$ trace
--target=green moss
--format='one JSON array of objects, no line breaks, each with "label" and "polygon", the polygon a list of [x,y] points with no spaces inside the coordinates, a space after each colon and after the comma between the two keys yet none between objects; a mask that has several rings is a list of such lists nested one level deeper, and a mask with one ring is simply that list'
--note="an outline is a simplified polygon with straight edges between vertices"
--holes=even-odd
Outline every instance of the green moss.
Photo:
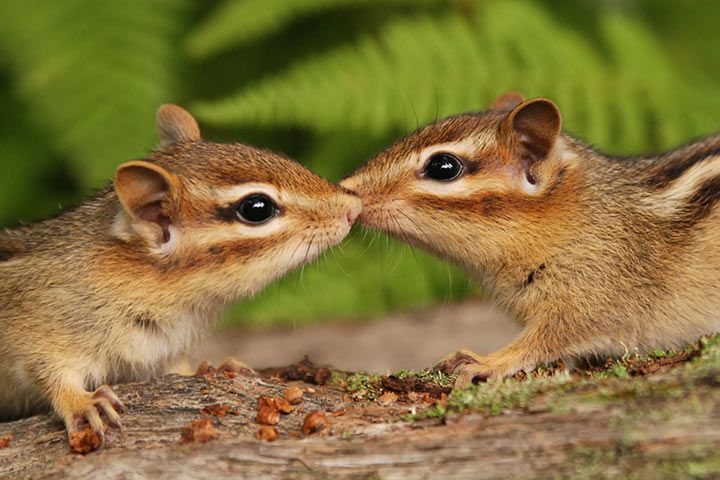
[{"label": "green moss", "polygon": [[609,362],[604,368],[589,371],[591,378],[602,379],[610,377],[625,378],[638,375],[643,375],[648,371],[647,367],[661,360],[676,360],[680,363],[692,358],[694,365],[694,369],[700,374],[703,373],[697,368],[701,365],[705,365],[704,369],[705,375],[715,375],[715,371],[720,372],[720,354],[718,350],[720,346],[720,334],[709,337],[702,337],[698,343],[692,344],[679,351],[673,350],[654,349],[647,355],[643,355],[636,351],[629,352],[613,362]]},{"label": "green moss", "polygon": [[345,378],[346,385],[345,387],[348,392],[353,393],[363,398],[372,399],[370,400],[377,398],[382,392],[382,376],[378,374],[353,373]]},{"label": "green moss", "polygon": [[703,350],[712,348],[720,346],[720,333],[710,337],[704,337],[700,339],[701,349]]},{"label": "green moss", "polygon": [[432,383],[442,387],[449,387],[453,385],[455,381],[455,376],[436,371],[427,369],[423,370],[397,370],[389,375],[402,380],[417,380],[426,383]]},{"label": "green moss", "polygon": [[504,380],[494,380],[476,385],[472,385],[465,389],[456,389],[452,391],[446,402],[437,402],[432,408],[416,414],[407,416],[406,419],[413,420],[428,418],[441,418],[448,415],[460,413],[468,409],[490,415],[497,415],[508,409],[523,408],[527,407],[532,399],[547,391],[558,387],[572,381],[568,374],[558,374],[548,378],[532,378],[522,381],[512,379]]},{"label": "green moss", "polygon": [[620,378],[629,378],[629,374],[626,366],[621,363],[616,363],[609,369],[609,373],[614,376]]},{"label": "green moss", "polygon": [[651,351],[650,356],[651,358],[658,359],[662,359],[667,357],[671,355],[673,353],[660,349],[655,349]]},{"label": "green moss", "polygon": [[642,479],[715,478],[720,468],[720,456],[712,445],[696,446],[691,449],[680,448],[673,452],[666,452],[659,456],[647,453],[633,443],[620,440],[614,444],[601,447],[577,447],[570,452],[564,464],[554,467],[553,478],[592,479],[619,478],[626,479]]},{"label": "green moss", "polygon": [[332,370],[331,372],[331,376],[328,382],[330,385],[338,387],[344,387],[346,383],[347,376],[348,375],[338,371]]},{"label": "green moss", "polygon": [[591,376],[596,379],[604,379],[609,377],[624,378],[629,378],[630,376],[628,369],[629,357],[624,357],[607,365],[604,369],[591,371]]},{"label": "green moss", "polygon": [[[702,339],[700,343],[688,347],[687,352],[656,350],[646,356],[634,351],[611,363],[601,370],[592,370],[580,377],[558,372],[552,365],[544,366],[524,380],[509,379],[504,381],[496,380],[471,386],[467,389],[453,390],[446,401],[438,402],[431,408],[405,417],[406,420],[441,418],[469,410],[491,415],[497,415],[508,409],[524,409],[541,396],[542,407],[556,413],[574,410],[590,410],[604,407],[608,404],[621,402],[642,418],[648,400],[669,401],[685,398],[684,406],[696,409],[704,406],[688,401],[693,398],[692,389],[696,381],[720,383],[720,334],[712,337]],[[646,372],[657,360],[684,354],[694,359],[686,367],[664,370],[661,377],[647,376]],[[416,378],[442,385],[452,385],[452,377],[446,376],[427,371],[412,371],[402,370],[392,374],[400,379]],[[672,409],[658,413],[656,420],[661,421],[672,416]],[[359,389],[368,390],[367,386],[361,382]],[[687,357],[683,355],[677,362],[684,362]]]},{"label": "green moss", "polygon": [[720,383],[720,335],[714,335],[716,336],[700,339],[700,354],[694,358],[690,365],[687,367],[686,372],[704,381],[710,381],[714,383]]}]

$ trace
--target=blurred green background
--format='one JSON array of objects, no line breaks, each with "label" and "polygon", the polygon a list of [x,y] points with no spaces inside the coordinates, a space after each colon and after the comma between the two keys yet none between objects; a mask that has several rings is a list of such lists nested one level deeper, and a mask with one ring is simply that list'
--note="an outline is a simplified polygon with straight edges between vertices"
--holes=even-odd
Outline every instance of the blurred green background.
[{"label": "blurred green background", "polygon": [[[163,101],[182,104],[198,117],[206,139],[239,141],[282,151],[335,181],[398,137],[440,116],[483,108],[496,96],[509,90],[556,99],[563,113],[566,129],[606,151],[621,153],[656,151],[720,129],[720,1],[621,0],[537,1],[491,0],[233,0],[195,2],[188,0],[128,0],[114,3],[94,0],[0,0],[0,225],[9,226],[39,219],[83,198],[111,177],[118,162],[143,156],[155,145],[154,112]],[[425,306],[480,293],[469,281],[450,266],[377,235],[355,232],[345,245],[267,289],[263,294],[230,310],[225,322],[260,326],[285,323],[303,324],[330,318],[361,319],[395,309]]]}]

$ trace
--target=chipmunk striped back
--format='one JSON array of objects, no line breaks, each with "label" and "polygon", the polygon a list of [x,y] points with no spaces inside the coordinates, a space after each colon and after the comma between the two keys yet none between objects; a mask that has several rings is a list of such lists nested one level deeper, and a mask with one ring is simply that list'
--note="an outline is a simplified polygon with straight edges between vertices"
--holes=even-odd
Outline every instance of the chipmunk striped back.
[{"label": "chipmunk striped back", "polygon": [[561,131],[560,113],[552,101],[541,99],[526,101],[514,93],[500,98],[490,110],[446,118],[397,142],[340,183],[363,198],[362,222],[456,262],[484,282],[497,303],[526,327],[519,340],[489,357],[453,355],[440,364],[449,370],[465,372],[464,380],[491,375],[504,376],[549,360],[621,354],[628,350],[679,347],[703,334],[720,330],[720,292],[714,287],[720,283],[720,231],[718,203],[720,196],[720,136],[715,136],[658,156],[612,157],[597,152]]}]

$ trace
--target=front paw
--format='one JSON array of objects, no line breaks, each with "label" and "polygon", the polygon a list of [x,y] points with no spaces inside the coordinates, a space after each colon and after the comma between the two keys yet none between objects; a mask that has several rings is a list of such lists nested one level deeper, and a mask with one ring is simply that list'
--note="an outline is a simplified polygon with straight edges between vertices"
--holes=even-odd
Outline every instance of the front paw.
[{"label": "front paw", "polygon": [[434,371],[438,371],[449,375],[458,373],[461,368],[467,365],[481,364],[485,362],[489,357],[481,356],[467,349],[462,349],[446,356],[437,363],[433,368]]},{"label": "front paw", "polygon": [[223,375],[229,378],[233,378],[239,374],[247,376],[257,376],[258,374],[250,367],[243,362],[239,361],[232,357],[228,357],[217,369],[209,361],[203,361],[198,367],[194,376],[209,377],[213,377],[219,375]]},{"label": "front paw", "polygon": [[107,386],[102,386],[92,393],[86,393],[79,398],[75,398],[73,402],[75,404],[69,413],[64,416],[71,448],[75,453],[86,453],[103,448],[105,444],[105,433],[107,428],[100,415],[105,415],[108,424],[124,433],[119,412],[124,412],[124,407],[113,391]]},{"label": "front paw", "polygon": [[456,372],[457,377],[455,382],[454,387],[460,389],[465,388],[472,384],[475,384],[493,377],[493,372],[491,367],[486,364],[469,364],[465,365],[462,365]]},{"label": "front paw", "polygon": [[465,388],[472,384],[476,384],[491,379],[501,379],[509,377],[519,371],[525,369],[520,363],[504,362],[492,357],[486,357],[482,362],[465,364],[458,367],[454,373],[457,375],[454,388]]}]

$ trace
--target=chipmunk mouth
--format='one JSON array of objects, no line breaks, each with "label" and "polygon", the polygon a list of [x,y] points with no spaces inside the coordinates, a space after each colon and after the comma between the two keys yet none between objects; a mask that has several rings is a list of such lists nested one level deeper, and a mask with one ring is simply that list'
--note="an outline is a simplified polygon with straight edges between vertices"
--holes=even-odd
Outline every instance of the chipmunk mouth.
[{"label": "chipmunk mouth", "polygon": [[342,242],[349,234],[353,225],[363,211],[359,201],[349,208],[341,210],[331,224],[324,226],[315,226],[309,225],[304,234],[302,239],[293,246],[290,247],[290,255],[289,264],[293,268],[305,263],[311,262],[317,258],[327,250],[334,247]]},{"label": "chipmunk mouth", "polygon": [[349,201],[348,202],[349,204],[346,215],[346,219],[349,226],[352,226],[359,218],[362,214],[364,207],[362,199],[358,196],[351,192],[349,192],[348,197]]},{"label": "chipmunk mouth", "polygon": [[363,191],[363,185],[358,185],[357,177],[350,177],[340,182],[340,186],[350,194],[362,201],[362,209],[355,219],[365,227],[381,230],[392,236],[402,239],[407,239],[411,236],[407,233],[411,229],[412,220],[404,210],[400,201],[394,200],[389,200],[384,198],[379,200]]},{"label": "chipmunk mouth", "polygon": [[416,223],[399,202],[385,202],[381,203],[370,203],[365,205],[358,219],[361,224],[367,227],[381,230],[393,237],[403,240],[413,240],[417,233],[417,229]]}]

